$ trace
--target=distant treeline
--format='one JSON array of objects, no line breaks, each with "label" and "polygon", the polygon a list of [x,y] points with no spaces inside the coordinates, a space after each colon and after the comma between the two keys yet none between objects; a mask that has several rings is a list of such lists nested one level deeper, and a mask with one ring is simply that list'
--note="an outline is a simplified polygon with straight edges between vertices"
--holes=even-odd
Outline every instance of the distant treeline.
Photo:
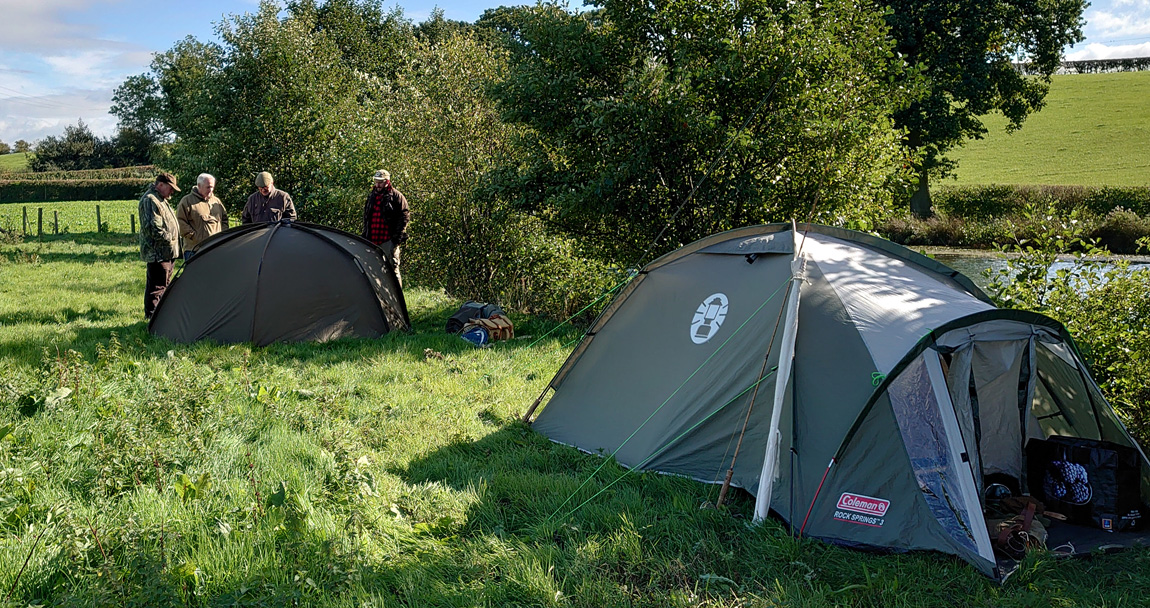
[{"label": "distant treeline", "polygon": [[157,170],[154,165],[141,165],[137,166],[99,169],[63,171],[48,171],[40,172],[26,171],[10,173],[5,175],[5,180],[29,182],[39,181],[80,180],[107,180],[139,178],[144,179],[154,178]]},{"label": "distant treeline", "polygon": [[123,168],[42,172],[22,172],[4,175],[9,179],[0,179],[0,203],[68,201],[81,200],[121,200],[138,198],[154,178],[155,167],[148,165]]},{"label": "distant treeline", "polygon": [[[1074,74],[1143,71],[1150,69],[1150,57],[1142,57],[1140,58],[1104,59],[1073,61],[1062,61],[1059,73]],[[1016,66],[1019,71],[1025,74],[1036,74],[1037,70],[1032,70],[1030,63],[1017,63]]]}]

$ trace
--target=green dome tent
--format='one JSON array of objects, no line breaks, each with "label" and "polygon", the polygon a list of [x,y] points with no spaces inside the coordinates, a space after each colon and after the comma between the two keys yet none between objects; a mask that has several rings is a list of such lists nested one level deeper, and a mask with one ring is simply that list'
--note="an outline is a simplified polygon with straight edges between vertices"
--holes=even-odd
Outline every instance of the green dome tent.
[{"label": "green dome tent", "polygon": [[[755,519],[776,513],[797,533],[844,545],[891,550],[933,550],[961,557],[989,576],[1004,577],[1012,564],[998,559],[983,510],[986,488],[997,479],[1014,479],[1020,492],[1035,486],[1028,478],[1028,446],[1058,435],[1110,442],[1133,454],[1135,471],[1147,475],[1150,465],[1096,386],[1064,326],[1039,314],[995,308],[983,292],[958,272],[896,244],[861,233],[817,225],[777,224],[742,228],[708,237],[668,254],[646,266],[599,317],[548,386],[554,393],[532,424],[553,441],[612,456],[625,467],[687,476],[718,484],[731,468],[731,482],[756,496]],[[1102,531],[1064,524],[1056,531],[1086,551]],[[1138,510],[1113,513],[1115,529],[1131,523]],[[1135,503],[1143,503],[1149,493],[1134,480]],[[742,444],[733,467],[730,450]],[[1108,542],[1121,542],[1123,534],[1111,534]]]},{"label": "green dome tent", "polygon": [[283,341],[324,341],[347,337],[378,337],[396,329],[406,329],[410,327],[405,301],[396,275],[377,246],[357,236],[329,227],[286,220],[267,224],[247,224],[216,235],[204,242],[167,289],[149,325],[150,332],[183,344],[209,338],[222,343],[248,342],[261,346]]}]

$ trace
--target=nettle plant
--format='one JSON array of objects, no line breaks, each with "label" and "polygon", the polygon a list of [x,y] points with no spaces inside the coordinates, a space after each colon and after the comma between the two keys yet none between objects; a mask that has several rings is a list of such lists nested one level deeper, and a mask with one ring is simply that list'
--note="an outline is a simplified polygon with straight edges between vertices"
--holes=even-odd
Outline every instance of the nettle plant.
[{"label": "nettle plant", "polygon": [[[1069,220],[1054,220],[1049,216],[1043,230],[1034,238],[1009,247],[1006,251],[1017,255],[1000,271],[990,274],[989,292],[1000,306],[1030,310],[1045,314],[1062,322],[1074,337],[1099,386],[1136,438],[1145,445],[1150,438],[1150,371],[1142,363],[1150,354],[1150,272],[1110,255],[1109,251],[1075,234]],[[1059,252],[1076,251],[1069,263],[1056,268]],[[1150,237],[1138,240],[1140,251],[1150,251]]]}]

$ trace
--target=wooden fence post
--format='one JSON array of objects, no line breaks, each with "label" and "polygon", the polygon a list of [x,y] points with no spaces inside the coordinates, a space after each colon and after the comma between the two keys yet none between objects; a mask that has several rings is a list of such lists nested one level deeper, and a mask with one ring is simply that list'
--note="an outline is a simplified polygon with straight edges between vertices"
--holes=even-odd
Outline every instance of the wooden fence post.
[{"label": "wooden fence post", "polygon": [[101,214],[100,205],[96,205],[96,212],[97,228],[96,232],[101,232]]},{"label": "wooden fence post", "polygon": [[131,228],[131,233],[134,234],[136,233],[136,227],[135,216],[134,214],[130,214]]},{"label": "wooden fence post", "polygon": [[23,206],[23,232],[24,236],[29,236],[28,225],[28,217],[27,206]]},{"label": "wooden fence post", "polygon": [[53,210],[54,228],[54,234],[58,235],[59,233],[58,210]]},{"label": "wooden fence post", "polygon": [[37,236],[42,238],[43,234],[43,207],[38,208],[37,229]]}]

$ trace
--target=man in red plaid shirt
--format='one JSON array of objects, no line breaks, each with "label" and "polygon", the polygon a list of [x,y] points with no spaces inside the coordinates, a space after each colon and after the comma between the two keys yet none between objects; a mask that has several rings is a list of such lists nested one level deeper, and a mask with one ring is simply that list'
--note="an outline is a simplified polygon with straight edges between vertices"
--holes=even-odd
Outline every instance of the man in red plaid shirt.
[{"label": "man in red plaid shirt", "polygon": [[364,238],[381,247],[393,266],[396,275],[402,285],[399,269],[401,245],[407,241],[407,227],[410,220],[410,212],[407,200],[402,193],[392,186],[389,172],[385,170],[378,170],[373,177],[373,187],[366,200],[364,212]]}]

